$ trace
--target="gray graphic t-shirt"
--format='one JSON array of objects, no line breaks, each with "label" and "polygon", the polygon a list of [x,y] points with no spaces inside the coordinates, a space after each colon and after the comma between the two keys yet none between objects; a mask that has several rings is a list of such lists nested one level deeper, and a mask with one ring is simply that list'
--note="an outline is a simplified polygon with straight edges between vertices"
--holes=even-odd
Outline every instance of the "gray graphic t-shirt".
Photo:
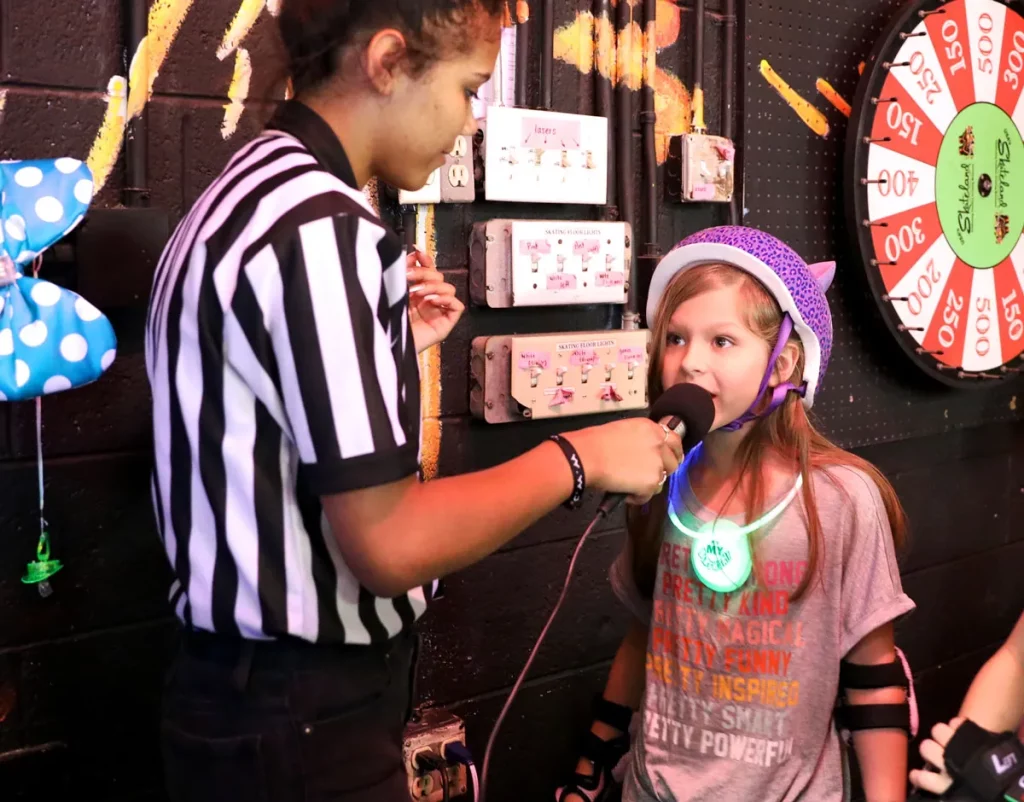
[{"label": "gray graphic t-shirt", "polygon": [[[616,595],[650,628],[641,728],[635,736],[623,794],[623,802],[719,802],[726,800],[769,802],[838,802],[848,796],[840,738],[833,721],[841,659],[868,633],[914,609],[914,602],[903,593],[888,521],[876,486],[865,473],[841,466],[814,473],[812,479],[825,542],[819,558],[819,577],[796,602],[790,599],[807,569],[808,534],[801,494],[777,518],[755,534],[757,569],[745,586],[731,593],[712,592],[697,579],[690,564],[690,537],[669,520],[665,523],[653,599],[643,600],[632,579],[629,545],[610,569]],[[677,519],[686,529],[695,530],[715,516],[693,496],[681,469],[668,487]]]}]

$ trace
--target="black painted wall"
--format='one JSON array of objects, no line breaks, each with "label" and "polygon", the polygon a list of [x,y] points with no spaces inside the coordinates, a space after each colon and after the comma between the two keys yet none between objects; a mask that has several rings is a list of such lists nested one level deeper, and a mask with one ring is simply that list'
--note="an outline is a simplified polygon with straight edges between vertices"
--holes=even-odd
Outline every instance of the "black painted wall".
[{"label": "black painted wall", "polygon": [[[888,0],[851,4],[799,0],[751,1],[741,5],[737,111],[745,171],[747,222],[773,230],[812,260],[840,256],[840,273],[831,295],[837,323],[836,357],[818,408],[824,430],[882,467],[895,483],[911,517],[913,545],[904,559],[904,586],[920,607],[899,634],[917,676],[923,728],[953,713],[973,673],[1004,636],[1024,605],[1017,569],[1024,561],[1024,430],[1012,386],[988,394],[958,393],[922,383],[880,330],[843,233],[839,160],[845,119],[814,94],[814,78],[825,77],[850,100],[861,61],[894,7]],[[46,399],[43,404],[49,522],[56,554],[66,565],[47,601],[19,581],[37,537],[33,408],[28,404],[0,408],[0,799],[63,799],[82,788],[109,802],[163,799],[156,742],[161,677],[176,631],[165,600],[169,576],[153,524],[148,488],[149,447],[148,396],[143,366],[140,308],[111,312],[121,343],[117,362],[97,385]],[[489,729],[557,596],[571,552],[589,517],[557,512],[478,566],[447,579],[446,594],[425,620],[420,689],[423,703],[449,706],[467,720],[471,745],[481,759]],[[121,0],[8,0],[0,5],[0,157],[88,155],[104,117],[108,80],[126,71]],[[172,0],[163,9],[191,7],[161,68],[148,109],[148,166],[151,202],[176,222],[237,146],[257,132],[279,64],[272,17],[264,10],[242,42],[253,64],[249,106],[230,140],[220,131],[235,57],[214,55],[241,4],[240,0]],[[572,592],[501,735],[495,759],[492,800],[546,798],[568,766],[627,619],[607,588],[606,572],[623,539],[618,520],[595,536],[583,552]],[[609,322],[605,309],[473,310],[441,350],[441,475],[492,465],[545,438],[558,424],[490,427],[468,418],[468,344],[478,334],[600,328]],[[482,204],[436,208],[437,260],[467,301],[466,244],[470,223],[496,216],[589,218],[593,209]],[[658,64],[690,86],[692,12],[686,5],[659,0],[663,45]],[[834,132],[826,141],[809,131],[758,75],[759,59],[767,57],[794,87],[825,110]],[[662,250],[700,227],[727,221],[725,209],[662,204],[659,215]],[[721,45],[720,3],[708,2],[706,85],[709,127],[720,127]],[[556,61],[555,106],[562,111],[592,110],[592,77],[566,61]],[[113,250],[107,281],[137,281],[145,266]],[[117,207],[124,184],[123,162],[116,164],[96,206]],[[557,0],[556,25],[572,23],[577,4]],[[683,29],[675,45],[671,23],[678,12]],[[541,33],[535,24],[533,50],[540,48]]]}]

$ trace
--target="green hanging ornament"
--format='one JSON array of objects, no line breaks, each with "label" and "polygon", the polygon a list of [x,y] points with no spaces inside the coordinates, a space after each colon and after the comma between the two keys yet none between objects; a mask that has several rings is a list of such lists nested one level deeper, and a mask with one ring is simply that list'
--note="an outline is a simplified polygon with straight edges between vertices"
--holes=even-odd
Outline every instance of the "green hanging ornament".
[{"label": "green hanging ornament", "polygon": [[21,579],[24,584],[37,584],[40,595],[45,598],[52,594],[52,588],[48,580],[63,567],[60,560],[50,560],[50,546],[48,534],[45,530],[40,535],[36,550],[37,560],[27,563],[27,574]]},{"label": "green hanging ornament", "polygon": [[[60,561],[50,559],[50,545],[47,522],[45,518],[45,491],[43,450],[42,445],[41,398],[36,397],[35,401],[37,450],[37,469],[39,496],[39,521],[40,533],[36,550],[37,560],[27,563],[27,574],[21,579],[24,584],[35,584],[41,597],[47,598],[54,592],[48,580],[64,567]],[[38,259],[34,269],[38,270]]]}]

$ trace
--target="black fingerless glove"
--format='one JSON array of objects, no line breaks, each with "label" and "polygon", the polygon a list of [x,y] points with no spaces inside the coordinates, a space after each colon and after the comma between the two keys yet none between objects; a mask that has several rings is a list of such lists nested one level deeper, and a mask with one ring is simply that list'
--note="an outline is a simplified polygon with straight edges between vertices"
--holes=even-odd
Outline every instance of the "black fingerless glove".
[{"label": "black fingerless glove", "polygon": [[[945,749],[945,763],[947,771],[955,783],[950,792],[963,796],[965,791],[979,802],[1024,802],[1024,747],[1013,732],[993,733],[983,729],[969,720],[965,720],[954,733]],[[946,800],[951,794],[941,797]]]},{"label": "black fingerless glove", "polygon": [[594,772],[590,776],[575,771],[568,783],[559,790],[556,796],[558,802],[564,802],[570,794],[576,794],[591,802],[600,802],[607,798],[615,784],[611,772],[629,749],[630,743],[628,731],[633,713],[630,708],[610,702],[601,696],[596,696],[594,706],[594,718],[624,733],[608,741],[603,740],[592,732],[586,734],[580,756],[593,764]]}]

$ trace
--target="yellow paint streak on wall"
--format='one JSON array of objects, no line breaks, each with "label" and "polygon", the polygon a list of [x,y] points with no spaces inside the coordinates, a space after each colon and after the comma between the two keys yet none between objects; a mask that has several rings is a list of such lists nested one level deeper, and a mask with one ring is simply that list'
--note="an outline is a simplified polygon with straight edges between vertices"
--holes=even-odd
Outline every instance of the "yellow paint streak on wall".
[{"label": "yellow paint streak on wall", "polygon": [[650,23],[645,31],[644,42],[644,84],[654,87],[655,73],[657,62],[656,29],[655,23]]},{"label": "yellow paint streak on wall", "polygon": [[658,164],[663,164],[668,157],[670,137],[686,134],[690,132],[691,100],[689,92],[678,77],[658,67],[654,79],[656,119],[655,128],[655,138]]},{"label": "yellow paint streak on wall", "polygon": [[590,12],[581,12],[573,22],[560,28],[555,31],[553,41],[553,57],[567,63],[577,67],[581,72],[588,73],[593,70],[595,49],[594,32],[594,18]]},{"label": "yellow paint streak on wall", "polygon": [[635,20],[618,32],[616,83],[624,83],[630,90],[640,90],[642,83],[644,64],[644,37],[642,27]]},{"label": "yellow paint streak on wall", "polygon": [[600,74],[614,83],[616,70],[617,56],[616,31],[613,22],[606,16],[602,15],[600,19],[594,20],[594,36],[597,45],[596,54],[596,66]]},{"label": "yellow paint streak on wall", "polygon": [[639,89],[644,70],[648,70],[655,93],[657,158],[660,165],[667,159],[669,138],[689,132],[692,107],[690,94],[678,77],[656,65],[656,52],[660,44],[661,33],[643,35],[638,24],[634,23],[619,38],[620,45],[616,48],[616,29],[606,15],[596,20],[590,12],[580,12],[574,21],[558,29],[554,36],[554,57],[586,73],[596,70],[614,83],[618,82],[617,57],[628,51],[629,59],[624,77],[631,89]]},{"label": "yellow paint streak on wall", "polygon": [[174,40],[192,5],[193,0],[155,0],[149,10],[147,33],[132,58],[129,73],[129,92],[127,108],[127,119],[131,119],[140,114],[151,96],[154,83]]},{"label": "yellow paint streak on wall", "polygon": [[225,113],[221,128],[222,139],[228,139],[235,133],[239,121],[244,109],[244,102],[249,92],[252,68],[249,53],[245,48],[237,48],[233,75],[227,91],[228,103],[224,105]]},{"label": "yellow paint streak on wall", "polygon": [[[441,443],[442,423],[440,419],[441,395],[440,345],[436,345],[419,354],[420,377],[422,446],[422,468],[424,477],[427,481],[436,477]],[[416,246],[436,260],[436,226],[434,205],[417,207],[417,231]]]},{"label": "yellow paint streak on wall", "polygon": [[865,62],[861,61],[858,66],[858,75],[862,75],[866,66]]},{"label": "yellow paint streak on wall", "polygon": [[850,105],[828,82],[821,78],[817,78],[816,89],[836,108],[846,117],[850,117],[852,110]]},{"label": "yellow paint streak on wall", "polygon": [[126,114],[127,104],[127,80],[122,76],[113,76],[108,82],[106,98],[107,108],[86,160],[87,165],[92,173],[94,185],[94,193],[98,193],[105,184],[118,158],[123,142],[127,118]]},{"label": "yellow paint streak on wall", "polygon": [[218,59],[223,60],[238,48],[250,31],[257,20],[267,0],[242,0],[238,10],[225,33],[223,40],[216,53]]},{"label": "yellow paint streak on wall", "polygon": [[761,60],[760,65],[760,72],[764,78],[810,129],[820,136],[827,137],[829,132],[829,125],[824,115],[808,101],[802,97],[777,74],[766,60]]}]

